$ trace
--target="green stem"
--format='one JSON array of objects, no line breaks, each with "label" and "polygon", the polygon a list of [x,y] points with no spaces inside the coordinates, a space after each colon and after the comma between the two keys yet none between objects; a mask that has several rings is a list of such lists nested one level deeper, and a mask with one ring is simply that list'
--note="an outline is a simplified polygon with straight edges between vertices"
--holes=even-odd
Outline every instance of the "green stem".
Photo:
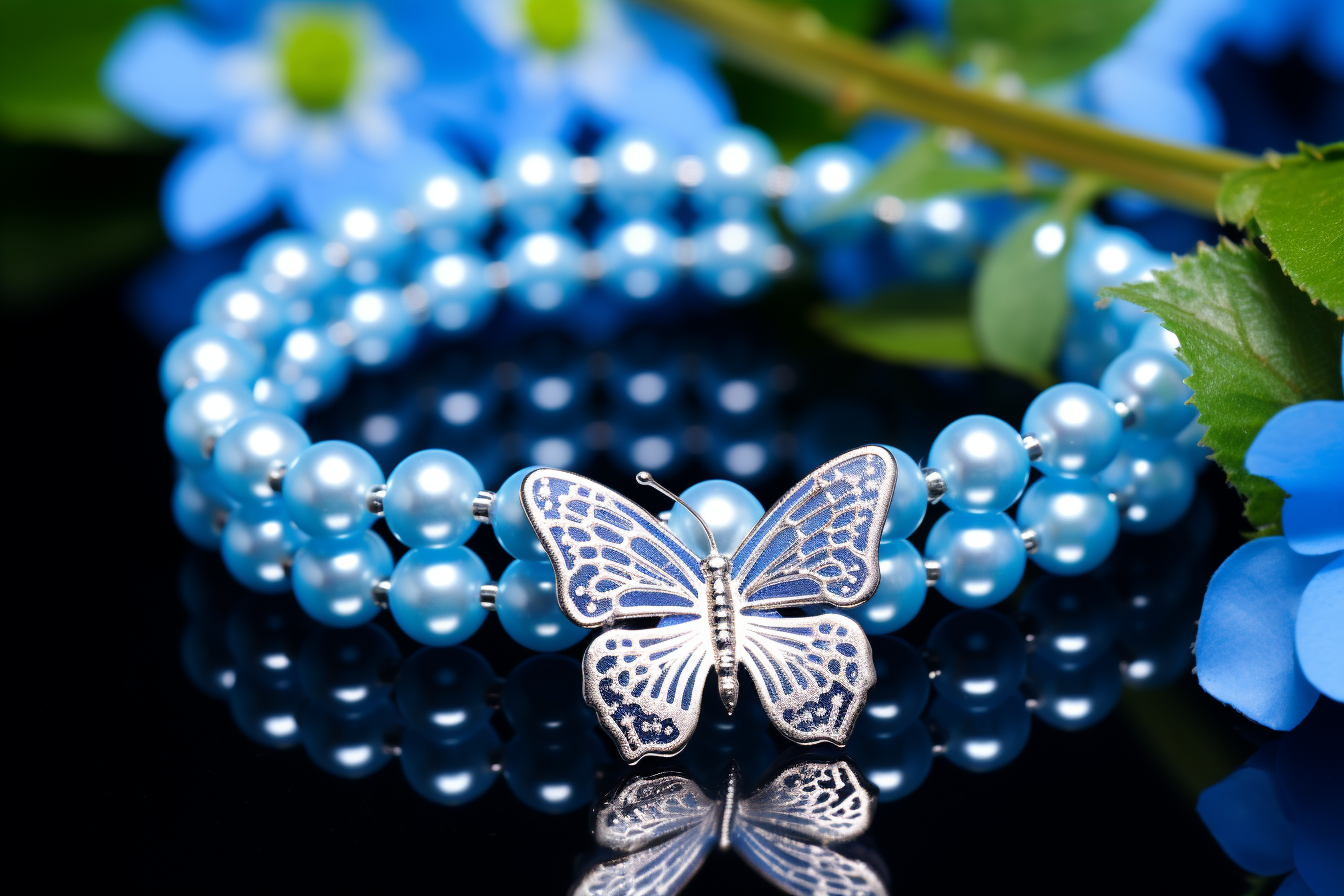
[{"label": "green stem", "polygon": [[810,9],[783,9],[753,0],[641,0],[695,24],[718,38],[723,52],[736,61],[850,111],[883,111],[967,130],[1001,151],[1023,153],[1078,171],[1088,171],[1194,211],[1212,216],[1223,175],[1256,164],[1256,158],[1225,149],[1173,145],[1118,131],[1088,119],[1024,103],[1006,100],[957,85],[951,79],[891,59],[876,44],[830,29],[819,13]]}]

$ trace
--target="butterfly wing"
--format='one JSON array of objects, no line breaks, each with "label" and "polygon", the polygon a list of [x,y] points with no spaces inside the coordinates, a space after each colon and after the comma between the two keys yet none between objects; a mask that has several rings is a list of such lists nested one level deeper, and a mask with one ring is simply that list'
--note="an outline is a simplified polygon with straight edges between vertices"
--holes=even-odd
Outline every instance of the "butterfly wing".
[{"label": "butterfly wing", "polygon": [[788,832],[798,837],[822,843],[833,843],[851,840],[865,833],[871,824],[877,804],[848,760],[829,762],[806,760],[783,769],[761,788],[739,804],[737,818]]},{"label": "butterfly wing", "polygon": [[868,446],[845,453],[823,465],[785,494],[762,518],[743,541],[733,560],[733,590],[742,609],[765,610],[819,603],[851,608],[873,595],[879,582],[878,555],[880,536],[891,501],[898,472],[892,452],[880,446]]},{"label": "butterfly wing", "polygon": [[662,523],[631,500],[589,479],[556,469],[542,468],[524,477],[521,496],[525,513],[552,562],[556,577],[559,605],[569,619],[580,626],[595,627],[608,623],[613,617],[705,615],[705,580],[698,560]]},{"label": "butterfly wing", "polygon": [[844,745],[862,711],[868,690],[877,680],[868,642],[857,622],[835,613],[798,618],[758,615],[739,612],[735,615],[738,659],[750,672],[766,713],[777,728],[790,739],[803,744],[826,742]]},{"label": "butterfly wing", "polygon": [[705,794],[701,787],[688,777],[675,771],[636,778],[625,783],[602,801],[593,813],[593,828],[595,840],[600,846],[628,853],[700,825],[709,815],[717,818],[719,802]]},{"label": "butterfly wing", "polygon": [[732,844],[740,856],[759,873],[780,889],[795,896],[886,896],[887,889],[872,867],[863,862],[844,856],[827,846],[800,841],[778,831],[751,823],[742,823],[734,826],[730,835]]},{"label": "butterfly wing", "polygon": [[697,872],[717,840],[721,811],[717,805],[694,825],[652,845],[596,865],[588,870],[571,892],[573,896],[667,896],[681,890]]},{"label": "butterfly wing", "polygon": [[634,762],[651,753],[672,755],[684,748],[696,727],[705,681],[714,662],[710,628],[705,619],[697,617],[649,629],[608,628],[591,641],[584,658],[585,697],[616,744],[625,762]]}]

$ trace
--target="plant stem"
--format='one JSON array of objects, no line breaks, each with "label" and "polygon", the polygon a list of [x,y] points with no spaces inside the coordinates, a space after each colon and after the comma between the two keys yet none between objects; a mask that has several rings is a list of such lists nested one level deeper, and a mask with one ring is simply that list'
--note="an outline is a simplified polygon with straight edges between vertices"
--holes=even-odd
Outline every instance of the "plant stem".
[{"label": "plant stem", "polygon": [[722,50],[736,61],[848,110],[883,111],[968,130],[1004,153],[1023,153],[1078,171],[1089,171],[1196,212],[1212,216],[1223,174],[1257,164],[1255,157],[1224,149],[1174,145],[1118,131],[1088,119],[971,90],[948,79],[890,58],[875,44],[831,29],[819,13],[811,9],[784,9],[752,0],[641,0],[693,23],[718,38]]}]

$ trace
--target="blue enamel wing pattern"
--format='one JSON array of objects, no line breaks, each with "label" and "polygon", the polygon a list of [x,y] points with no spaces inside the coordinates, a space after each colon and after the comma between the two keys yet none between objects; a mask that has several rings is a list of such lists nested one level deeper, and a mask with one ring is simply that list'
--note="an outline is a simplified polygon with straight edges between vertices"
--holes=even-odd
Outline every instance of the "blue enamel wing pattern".
[{"label": "blue enamel wing pattern", "polygon": [[[702,692],[711,668],[717,672],[719,694],[730,714],[737,703],[737,666],[745,664],[772,723],[789,739],[804,744],[846,742],[875,679],[868,641],[857,623],[839,614],[784,618],[778,610],[823,603],[846,609],[866,601],[878,587],[878,545],[898,473],[893,455],[881,446],[867,446],[836,457],[799,482],[764,515],[730,558],[719,554],[710,535],[711,555],[698,558],[659,520],[626,497],[585,477],[545,467],[531,472],[522,482],[522,504],[555,569],[559,607],[577,625],[603,628],[587,649],[583,665],[585,695],[628,763],[650,754],[673,755],[686,745],[698,720]],[[636,619],[657,623],[653,628],[621,624]]]}]

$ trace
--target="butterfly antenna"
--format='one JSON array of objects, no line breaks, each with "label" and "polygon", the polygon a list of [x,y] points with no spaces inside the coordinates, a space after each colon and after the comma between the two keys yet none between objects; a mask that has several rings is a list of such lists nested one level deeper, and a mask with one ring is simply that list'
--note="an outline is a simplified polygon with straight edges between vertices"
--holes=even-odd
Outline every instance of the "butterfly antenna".
[{"label": "butterfly antenna", "polygon": [[637,483],[653,488],[686,509],[700,525],[706,534],[712,555],[718,555],[718,551],[714,537],[706,523],[694,509],[678,496],[657,482],[649,472],[641,471],[635,476]]}]

